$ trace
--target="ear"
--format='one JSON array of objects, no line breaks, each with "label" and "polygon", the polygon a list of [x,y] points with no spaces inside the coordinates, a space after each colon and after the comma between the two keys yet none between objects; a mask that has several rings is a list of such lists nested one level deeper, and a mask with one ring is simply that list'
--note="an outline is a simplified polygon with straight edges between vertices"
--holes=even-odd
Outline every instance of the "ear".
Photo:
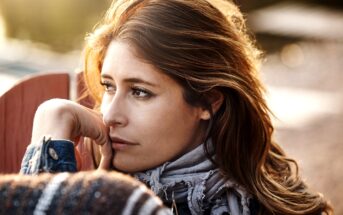
[{"label": "ear", "polygon": [[[216,90],[213,90],[207,94],[206,97],[206,98],[209,102],[211,106],[214,115],[217,111],[218,111],[222,104],[224,100],[224,96],[220,91]],[[203,120],[209,120],[211,116],[210,111],[204,107],[201,109],[200,118]]]}]

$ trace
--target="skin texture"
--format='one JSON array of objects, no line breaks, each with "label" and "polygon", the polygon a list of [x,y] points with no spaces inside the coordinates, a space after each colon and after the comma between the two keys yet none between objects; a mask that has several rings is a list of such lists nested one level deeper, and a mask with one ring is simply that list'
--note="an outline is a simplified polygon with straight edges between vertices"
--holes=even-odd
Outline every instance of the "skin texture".
[{"label": "skin texture", "polygon": [[[161,72],[157,71],[152,65],[146,63],[135,55],[133,48],[126,43],[122,42],[113,41],[108,48],[104,61],[101,74],[101,82],[105,89],[102,102],[101,109],[105,125],[109,128],[109,134],[111,141],[111,145],[115,152],[112,162],[113,166],[122,171],[129,172],[133,172],[140,171],[154,167],[171,160],[201,144],[203,138],[204,128],[204,120],[208,119],[209,115],[208,111],[200,107],[195,107],[190,105],[184,100],[181,86],[174,80]],[[118,144],[122,139],[131,143],[128,144]],[[121,140],[115,140],[119,137]]]}]

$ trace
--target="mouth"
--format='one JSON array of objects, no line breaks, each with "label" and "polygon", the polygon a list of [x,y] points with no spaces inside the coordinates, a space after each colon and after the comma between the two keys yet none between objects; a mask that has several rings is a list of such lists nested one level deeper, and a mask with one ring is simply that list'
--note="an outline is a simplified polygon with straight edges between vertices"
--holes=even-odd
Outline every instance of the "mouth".
[{"label": "mouth", "polygon": [[112,144],[112,148],[117,151],[120,150],[124,150],[124,149],[132,146],[136,146],[140,144],[132,142],[116,137],[112,137],[112,136],[110,137]]}]

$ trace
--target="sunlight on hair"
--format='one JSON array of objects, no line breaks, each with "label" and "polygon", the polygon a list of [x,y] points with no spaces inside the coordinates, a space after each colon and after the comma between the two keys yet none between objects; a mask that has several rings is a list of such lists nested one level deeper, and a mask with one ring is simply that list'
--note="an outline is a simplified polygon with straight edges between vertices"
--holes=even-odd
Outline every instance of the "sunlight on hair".
[{"label": "sunlight on hair", "polygon": [[231,12],[232,12],[232,8],[236,6],[226,1],[222,0],[209,0],[210,3],[218,9],[225,15],[228,15],[230,11]]}]

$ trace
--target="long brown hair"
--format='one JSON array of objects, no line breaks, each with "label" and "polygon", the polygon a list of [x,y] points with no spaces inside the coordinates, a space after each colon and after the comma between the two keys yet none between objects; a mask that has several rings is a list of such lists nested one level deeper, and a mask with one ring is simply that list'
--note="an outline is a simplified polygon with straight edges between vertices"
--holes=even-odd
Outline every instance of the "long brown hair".
[{"label": "long brown hair", "polygon": [[[323,212],[330,214],[334,213],[327,202],[320,194],[310,191],[299,176],[297,163],[286,156],[282,149],[272,140],[273,128],[270,117],[270,113],[263,95],[263,87],[258,77],[258,72],[260,61],[260,53],[255,47],[247,32],[243,16],[237,7],[229,2],[217,0],[209,2],[205,0],[122,0],[113,2],[102,21],[93,33],[88,37],[85,52],[85,75],[90,92],[97,104],[101,103],[102,90],[99,84],[99,77],[105,53],[110,42],[114,40],[124,41],[132,44],[140,57],[155,66],[155,68],[178,81],[183,88],[185,100],[192,105],[208,105],[207,98],[215,89],[223,94],[224,101],[219,110],[212,116],[208,136],[212,138],[216,152],[216,163],[225,175],[234,179],[241,184],[258,199],[261,205],[261,214],[319,214]],[[221,10],[214,6],[222,5]]]}]

